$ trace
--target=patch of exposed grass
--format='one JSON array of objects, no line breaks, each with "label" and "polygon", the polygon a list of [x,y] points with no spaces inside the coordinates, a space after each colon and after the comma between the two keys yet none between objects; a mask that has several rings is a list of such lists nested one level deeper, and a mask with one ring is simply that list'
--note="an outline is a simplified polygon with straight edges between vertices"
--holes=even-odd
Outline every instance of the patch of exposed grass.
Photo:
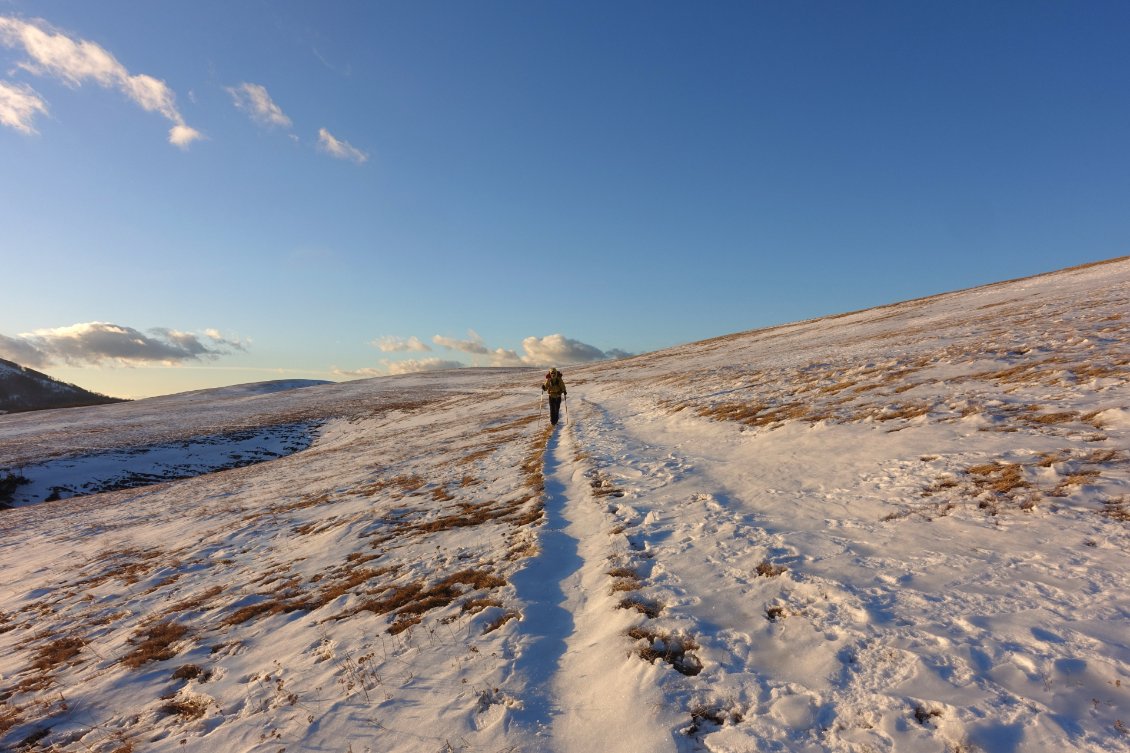
[{"label": "patch of exposed grass", "polygon": [[703,668],[703,664],[693,652],[700,647],[692,637],[686,635],[654,630],[642,627],[633,627],[626,634],[635,641],[647,643],[636,648],[636,655],[652,664],[658,659],[662,660],[684,675],[691,676],[699,675]]},{"label": "patch of exposed grass", "polygon": [[470,590],[483,590],[505,586],[505,580],[485,570],[467,569],[451,574],[431,585],[421,581],[393,587],[387,590],[378,598],[369,599],[358,606],[357,611],[369,611],[380,615],[392,613],[395,617],[388,629],[388,633],[395,635],[420,622],[427,612],[447,605]]},{"label": "patch of exposed grass", "polygon": [[149,662],[166,660],[177,655],[176,644],[190,633],[186,626],[170,621],[156,623],[139,631],[130,639],[135,648],[121,659],[121,663],[130,668],[135,669]]},{"label": "patch of exposed grass", "polygon": [[623,598],[618,604],[618,608],[623,609],[631,609],[639,612],[649,618],[653,619],[659,616],[663,610],[663,606],[660,602],[646,598],[638,594],[632,594]]},{"label": "patch of exposed grass", "polygon": [[740,723],[745,716],[735,708],[726,708],[715,706],[709,706],[700,704],[691,709],[692,724],[684,731],[689,737],[699,733],[707,723],[719,727],[724,726],[727,722],[735,724]]},{"label": "patch of exposed grass", "polygon": [[1026,488],[1031,485],[1023,479],[1023,466],[1017,463],[999,462],[972,466],[966,469],[966,473],[971,477],[978,488],[1000,495],[1006,495],[1014,490]]},{"label": "patch of exposed grass", "polygon": [[23,723],[24,719],[23,715],[24,709],[6,701],[0,704],[0,737],[14,727]]},{"label": "patch of exposed grass", "polygon": [[520,613],[515,610],[508,610],[484,626],[483,631],[484,636],[499,629],[512,619],[520,618]]},{"label": "patch of exposed grass", "polygon": [[186,664],[177,668],[172,674],[172,679],[190,680],[203,678],[202,681],[206,682],[211,673],[204,671],[200,666],[193,664]]},{"label": "patch of exposed grass", "polygon": [[766,559],[764,559],[757,565],[756,572],[758,576],[772,578],[780,575],[787,571],[787,567],[772,564]]},{"label": "patch of exposed grass", "polygon": [[167,700],[158,710],[163,714],[177,716],[187,720],[193,720],[202,717],[207,711],[208,705],[207,701],[201,698],[186,698],[182,699],[175,698]]},{"label": "patch of exposed grass", "polygon": [[777,622],[791,615],[790,612],[784,607],[780,605],[771,605],[766,607],[766,619],[771,622]]},{"label": "patch of exposed grass", "polygon": [[29,669],[40,672],[49,673],[63,665],[71,665],[77,663],[73,660],[79,656],[85,644],[80,638],[73,636],[65,636],[52,641],[40,647],[36,652]]},{"label": "patch of exposed grass", "polygon": [[1122,495],[1122,496],[1105,500],[1101,514],[1108,519],[1123,522],[1130,522],[1130,495]]}]

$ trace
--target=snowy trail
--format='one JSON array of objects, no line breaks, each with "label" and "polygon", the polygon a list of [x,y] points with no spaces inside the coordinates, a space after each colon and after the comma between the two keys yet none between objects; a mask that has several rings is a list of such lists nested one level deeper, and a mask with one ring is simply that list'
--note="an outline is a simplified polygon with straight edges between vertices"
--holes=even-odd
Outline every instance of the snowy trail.
[{"label": "snowy trail", "polygon": [[542,551],[513,581],[519,595],[527,604],[522,631],[531,638],[514,667],[534,691],[525,695],[525,707],[514,715],[518,723],[536,732],[539,750],[572,753],[648,751],[658,753],[676,750],[672,730],[673,719],[668,719],[655,678],[656,668],[633,657],[625,633],[638,620],[633,612],[617,609],[608,573],[612,551],[607,533],[612,523],[593,496],[583,468],[575,459],[574,439],[569,428],[561,427],[552,436],[546,448],[546,520],[538,540]]}]

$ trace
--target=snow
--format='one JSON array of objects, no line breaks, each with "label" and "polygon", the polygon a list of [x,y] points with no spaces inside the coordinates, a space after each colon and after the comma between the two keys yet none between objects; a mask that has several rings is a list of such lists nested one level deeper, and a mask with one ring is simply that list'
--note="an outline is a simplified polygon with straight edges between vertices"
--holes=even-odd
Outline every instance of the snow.
[{"label": "snow", "polygon": [[0,417],[0,469],[63,466],[94,479],[96,460],[133,451],[142,471],[187,463],[166,453],[197,447],[192,473],[214,466],[230,438],[300,426],[310,446],[263,462],[183,479],[0,510],[0,748],[32,739],[60,751],[280,751],[835,751],[1130,751],[1129,537],[1130,462],[1130,259],[1111,263],[696,343],[616,362],[567,368],[569,422],[550,432],[539,404],[540,369],[470,369],[274,391],[248,386],[98,407]]}]

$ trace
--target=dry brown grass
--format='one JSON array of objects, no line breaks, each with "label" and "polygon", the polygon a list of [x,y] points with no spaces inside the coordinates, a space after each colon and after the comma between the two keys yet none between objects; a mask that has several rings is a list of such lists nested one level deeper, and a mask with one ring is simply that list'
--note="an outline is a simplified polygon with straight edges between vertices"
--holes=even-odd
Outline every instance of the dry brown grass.
[{"label": "dry brown grass", "polygon": [[31,663],[23,672],[24,677],[16,688],[21,692],[26,692],[46,689],[55,682],[54,673],[62,667],[75,665],[81,662],[80,655],[85,645],[83,640],[75,636],[64,636],[47,642],[37,648]]},{"label": "dry brown grass", "polygon": [[485,609],[493,607],[502,607],[502,602],[494,598],[487,597],[485,598],[477,598],[469,599],[463,602],[460,609],[462,613],[473,615],[477,614]]},{"label": "dry brown grass", "polygon": [[208,702],[201,698],[188,698],[182,699],[174,698],[168,700],[160,707],[159,711],[163,714],[177,716],[187,720],[192,720],[200,718],[207,712]]},{"label": "dry brown grass", "polygon": [[130,639],[135,648],[121,659],[121,663],[130,668],[135,669],[149,662],[166,660],[178,655],[174,645],[189,634],[189,630],[186,626],[168,621],[156,623],[139,631]]},{"label": "dry brown grass", "polygon": [[205,671],[196,664],[186,664],[177,668],[172,674],[172,679],[176,679],[189,680],[202,678],[207,676]]},{"label": "dry brown grass", "polygon": [[[1125,451],[1109,448],[1086,450],[1075,448],[1042,453],[1025,462],[995,461],[968,466],[958,478],[947,476],[940,477],[922,491],[922,496],[927,497],[953,490],[937,510],[944,513],[953,507],[955,495],[979,497],[978,507],[992,514],[999,514],[1003,504],[1024,510],[1034,510],[1043,495],[1054,497],[1069,497],[1080,487],[1097,483],[1105,471],[1113,464],[1125,463],[1129,456]],[[1059,476],[1054,485],[1043,480],[1049,475],[1044,471],[1030,473],[1035,469],[1049,469],[1054,467]],[[891,515],[891,519],[906,515]],[[1027,414],[1033,411],[1024,409]]]},{"label": "dry brown grass", "polygon": [[1100,513],[1108,519],[1123,522],[1130,522],[1130,495],[1122,495],[1122,496],[1108,499],[1103,502],[1103,509]]},{"label": "dry brown grass", "polygon": [[978,488],[992,492],[998,495],[1005,495],[1015,490],[1029,487],[1030,485],[1023,477],[1023,466],[1016,463],[999,462],[972,466],[966,469],[966,473],[970,475]]},{"label": "dry brown grass", "polygon": [[618,608],[623,609],[629,609],[637,611],[651,619],[657,618],[662,612],[664,608],[662,604],[654,600],[646,598],[639,594],[632,594],[623,598],[618,604]]},{"label": "dry brown grass", "polygon": [[808,405],[797,402],[790,402],[774,407],[763,404],[732,403],[698,409],[698,415],[716,420],[724,420],[735,421],[753,427],[765,427],[811,416],[812,410]]},{"label": "dry brown grass", "polygon": [[1061,411],[1063,412],[1048,413],[1025,416],[1025,420],[1030,423],[1040,425],[1047,425],[1069,423],[1079,419],[1079,413],[1072,411]]},{"label": "dry brown grass", "polygon": [[176,603],[163,612],[161,616],[179,615],[191,611],[216,608],[217,604],[213,603],[216,597],[224,592],[224,588],[220,586],[213,586]]},{"label": "dry brown grass", "polygon": [[490,457],[497,449],[498,445],[493,445],[470,452],[460,458],[456,461],[460,464],[470,464],[479,460]]},{"label": "dry brown grass", "polygon": [[790,612],[784,607],[779,605],[771,605],[766,608],[766,619],[771,622],[776,622],[789,616],[790,616]]},{"label": "dry brown grass", "polygon": [[24,719],[23,715],[24,709],[5,701],[6,702],[0,703],[0,737],[12,728],[23,723]]},{"label": "dry brown grass", "polygon": [[633,627],[627,633],[628,637],[637,642],[645,641],[647,645],[637,648],[636,652],[639,657],[650,663],[660,659],[669,664],[682,674],[689,676],[699,675],[703,668],[702,662],[691,652],[700,648],[691,636],[655,630],[643,627]]},{"label": "dry brown grass", "polygon": [[507,431],[514,431],[535,422],[541,420],[541,413],[524,416],[516,419],[509,422],[498,426],[486,428],[482,430],[487,433],[495,433]]},{"label": "dry brown grass", "polygon": [[49,673],[63,665],[72,665],[77,663],[74,659],[79,656],[85,644],[80,638],[73,636],[66,636],[47,643],[36,650],[35,657],[28,669],[34,671],[45,673]]},{"label": "dry brown grass", "polygon": [[774,565],[766,559],[759,563],[756,569],[757,576],[773,578],[780,575],[787,571],[787,568],[783,566]]},{"label": "dry brown grass", "polygon": [[501,615],[484,626],[483,631],[484,636],[499,629],[512,619],[520,618],[520,613],[514,610],[507,610]]},{"label": "dry brown grass", "polygon": [[926,403],[907,403],[904,404],[886,407],[874,414],[874,418],[879,421],[902,420],[907,420],[926,415],[930,412],[931,406]]},{"label": "dry brown grass", "polygon": [[427,612],[447,605],[470,590],[483,590],[500,587],[506,584],[505,580],[485,570],[466,569],[447,576],[431,585],[421,581],[393,587],[385,591],[379,598],[369,599],[359,605],[356,611],[369,611],[380,615],[392,613],[395,617],[388,629],[388,633],[395,635],[420,622]]}]

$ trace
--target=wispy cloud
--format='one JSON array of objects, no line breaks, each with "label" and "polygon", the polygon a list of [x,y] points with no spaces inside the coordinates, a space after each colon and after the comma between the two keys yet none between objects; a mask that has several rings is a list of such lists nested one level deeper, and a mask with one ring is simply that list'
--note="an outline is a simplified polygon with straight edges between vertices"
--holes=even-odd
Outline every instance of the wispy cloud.
[{"label": "wispy cloud", "polygon": [[133,328],[104,322],[89,322],[58,328],[38,330],[13,337],[0,335],[0,356],[27,366],[40,367],[60,363],[79,366],[109,362],[121,365],[136,365],[158,363],[173,364],[194,360],[217,358],[234,350],[246,350],[246,344],[223,337],[214,329],[206,330],[203,336],[168,328],[154,328],[145,333]]},{"label": "wispy cloud", "polygon": [[72,87],[80,86],[89,81],[106,88],[117,89],[146,111],[159,113],[173,124],[169,133],[169,142],[182,148],[203,137],[201,133],[186,124],[176,105],[175,95],[163,80],[144,74],[132,74],[108,51],[96,43],[68,36],[41,19],[27,21],[17,18],[0,16],[0,44],[15,49],[22,49],[29,58],[17,64],[20,68],[35,75],[53,77]]},{"label": "wispy cloud", "polygon": [[321,128],[319,132],[318,149],[336,158],[355,162],[357,164],[363,164],[369,159],[369,155],[345,141],[337,139],[326,128]]},{"label": "wispy cloud", "polygon": [[47,115],[48,109],[45,101],[29,86],[0,81],[0,124],[29,135],[37,133],[33,124],[35,117],[39,114]]},{"label": "wispy cloud", "polygon": [[373,340],[371,344],[383,352],[398,352],[417,351],[424,352],[431,351],[431,347],[414,336],[412,336],[406,339],[394,336],[387,336]]},{"label": "wispy cloud", "polygon": [[234,87],[225,88],[232,97],[236,107],[250,116],[252,120],[261,125],[271,127],[276,126],[288,128],[292,125],[292,121],[271,98],[265,86],[257,84],[244,82]]},{"label": "wispy cloud", "polygon": [[460,340],[440,335],[433,336],[432,340],[435,344],[448,349],[464,352],[471,354],[487,354],[490,352],[480,336],[473,330],[468,330],[469,340]]}]

